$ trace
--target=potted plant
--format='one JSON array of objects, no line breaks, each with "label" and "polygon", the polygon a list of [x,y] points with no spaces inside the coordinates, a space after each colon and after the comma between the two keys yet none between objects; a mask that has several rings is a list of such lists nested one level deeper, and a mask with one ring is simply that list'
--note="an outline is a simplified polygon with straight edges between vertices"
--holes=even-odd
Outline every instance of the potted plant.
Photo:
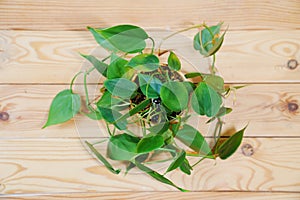
[{"label": "potted plant", "polygon": [[[92,55],[81,55],[92,64],[92,68],[77,73],[72,80],[69,88],[58,93],[53,100],[49,112],[48,119],[43,128],[68,121],[78,113],[83,114],[94,120],[101,120],[106,124],[108,134],[106,150],[106,155],[98,151],[96,147],[100,142],[93,143],[85,141],[91,152],[113,173],[117,174],[121,171],[111,165],[112,160],[126,164],[126,173],[134,168],[138,169],[163,183],[168,184],[182,191],[187,191],[173,184],[165,175],[174,170],[190,175],[194,166],[204,159],[226,159],[236,151],[242,140],[245,128],[237,132],[230,137],[222,140],[220,136],[222,128],[222,117],[232,111],[224,106],[224,100],[233,88],[224,86],[224,79],[217,75],[215,65],[216,54],[223,42],[225,33],[220,34],[222,23],[212,26],[204,24],[197,25],[171,34],[163,38],[158,46],[155,45],[155,40],[148,35],[146,31],[139,27],[132,25],[120,25],[102,29],[88,28],[98,44],[109,52],[109,56],[100,60]],[[161,48],[164,42],[178,33],[193,29],[197,30],[191,46],[203,56],[212,58],[210,73],[191,72],[182,74],[181,61],[173,50]],[[88,92],[86,78],[92,71],[96,71],[106,78],[99,93],[100,98],[94,102],[90,102]],[[207,117],[207,124],[214,123],[214,142],[210,145],[204,136],[189,122],[190,116]],[[76,78],[83,73],[85,93],[85,104],[81,105],[82,97],[73,90],[73,84]],[[161,174],[149,166],[152,160],[155,163],[166,162],[167,166]],[[138,124],[140,131],[132,131],[129,126]],[[188,158],[192,157],[200,157],[197,162],[192,164]],[[146,40],[150,40],[152,44],[151,49],[147,48]],[[162,62],[162,57],[167,55],[167,60]]]}]

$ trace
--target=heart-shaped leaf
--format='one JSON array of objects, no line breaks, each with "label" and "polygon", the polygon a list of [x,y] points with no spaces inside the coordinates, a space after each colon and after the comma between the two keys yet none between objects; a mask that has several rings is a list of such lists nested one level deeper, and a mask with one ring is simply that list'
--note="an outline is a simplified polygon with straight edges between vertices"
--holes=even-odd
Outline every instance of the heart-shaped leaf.
[{"label": "heart-shaped leaf", "polygon": [[144,74],[138,74],[139,84],[139,86],[143,94],[149,98],[158,98],[160,93],[161,85],[162,87],[162,82],[158,79],[153,76],[148,75]]},{"label": "heart-shaped leaf", "polygon": [[207,74],[203,74],[202,76],[204,81],[211,87],[216,91],[220,93],[223,93],[225,91],[224,84],[224,79],[222,77],[215,75]]},{"label": "heart-shaped leaf", "polygon": [[181,63],[179,59],[176,55],[175,53],[171,52],[170,53],[168,59],[168,66],[172,69],[177,71],[180,70],[181,66]]},{"label": "heart-shaped leaf", "polygon": [[141,54],[132,58],[127,65],[137,70],[143,71],[146,72],[157,70],[160,65],[159,66],[159,61],[158,57],[152,54]]},{"label": "heart-shaped leaf", "polygon": [[80,96],[77,94],[72,93],[72,91],[68,89],[67,89],[58,93],[53,100],[51,104],[48,116],[48,119],[46,123],[43,127],[43,128],[47,127],[51,125],[59,124],[67,121],[74,117],[79,111],[81,105]]},{"label": "heart-shaped leaf", "polygon": [[115,160],[119,160],[128,161],[132,159],[133,157],[137,155],[136,150],[137,145],[139,141],[139,138],[137,137],[132,136],[125,133],[114,136],[111,136],[107,147],[107,155],[110,159]]},{"label": "heart-shaped leaf", "polygon": [[164,144],[164,140],[162,136],[160,135],[155,135],[149,136],[147,135],[146,137],[142,138],[139,142],[137,146],[137,152],[140,153],[147,153],[159,148]]},{"label": "heart-shaped leaf", "polygon": [[149,37],[145,31],[141,28],[133,25],[118,25],[116,26],[104,29],[96,29],[89,27],[88,28],[88,29],[93,35],[96,41],[103,47],[111,51],[120,51],[128,53],[134,53],[141,52],[146,47],[146,43],[145,40]]},{"label": "heart-shaped leaf", "polygon": [[[99,107],[103,107],[108,108],[115,110],[123,110],[127,108],[128,108],[129,101],[130,100],[126,100],[119,98],[115,97],[117,96],[112,96],[112,95],[109,91],[105,91],[98,102],[95,104]],[[128,103],[126,103],[127,101]]]},{"label": "heart-shaped leaf", "polygon": [[218,112],[222,103],[222,100],[220,96],[215,90],[205,83],[201,82],[195,90],[192,96],[192,107],[194,111],[200,115],[205,115],[209,117],[215,116]]},{"label": "heart-shaped leaf", "polygon": [[120,78],[131,79],[134,73],[134,70],[130,67],[126,66],[128,62],[128,61],[122,58],[118,57],[116,57],[110,64],[107,71],[107,78],[109,79]]},{"label": "heart-shaped leaf", "polygon": [[187,108],[189,97],[188,92],[184,83],[181,82],[171,81],[163,84],[161,88],[160,96],[163,103],[167,108],[173,111],[178,112]]},{"label": "heart-shaped leaf", "polygon": [[137,87],[137,85],[133,82],[127,79],[123,78],[118,78],[114,79],[108,79],[104,81],[104,85],[107,90],[112,94],[123,98],[128,98],[136,91]]}]

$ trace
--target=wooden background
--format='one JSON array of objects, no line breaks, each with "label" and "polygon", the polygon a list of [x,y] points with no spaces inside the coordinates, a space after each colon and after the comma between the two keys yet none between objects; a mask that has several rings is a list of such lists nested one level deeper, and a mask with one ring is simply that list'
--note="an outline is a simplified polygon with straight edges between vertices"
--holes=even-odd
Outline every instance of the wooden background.
[{"label": "wooden background", "polygon": [[[148,0],[132,1],[112,0],[108,1],[86,0],[65,0],[61,1],[49,0],[0,0],[0,112],[6,112],[10,115],[7,121],[0,120],[0,197],[7,199],[96,199],[100,198],[107,199],[186,199],[190,198],[201,199],[300,199],[300,93],[300,65],[294,69],[288,69],[287,64],[290,59],[295,59],[300,62],[300,0],[272,1],[262,0],[237,1],[233,0],[219,1],[191,0],[187,1],[173,0]],[[235,125],[238,129],[250,122],[245,138],[242,145],[248,144],[254,155],[250,155],[241,147],[234,156],[226,161],[206,161],[195,170],[193,176],[179,176],[173,173],[171,177],[178,185],[194,190],[189,193],[181,193],[172,188],[161,184],[144,175],[115,176],[111,174],[87,153],[81,144],[73,122],[40,130],[45,121],[51,100],[56,93],[66,87],[77,70],[81,68],[83,61],[76,52],[89,53],[96,45],[91,35],[85,30],[85,26],[104,27],[124,23],[131,23],[144,27],[155,27],[175,30],[205,21],[210,24],[224,21],[229,28],[224,44],[218,55],[217,66],[228,84],[249,84],[249,86],[238,91],[233,113],[227,117],[227,127]]]}]

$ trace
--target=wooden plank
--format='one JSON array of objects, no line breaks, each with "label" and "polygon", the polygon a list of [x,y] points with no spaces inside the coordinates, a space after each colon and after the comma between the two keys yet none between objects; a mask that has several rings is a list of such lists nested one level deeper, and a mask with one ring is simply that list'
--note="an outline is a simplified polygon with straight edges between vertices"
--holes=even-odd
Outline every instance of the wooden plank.
[{"label": "wooden plank", "polygon": [[78,193],[56,194],[26,195],[17,195],[13,198],[14,195],[3,196],[2,198],[9,200],[52,200],[59,199],[57,200],[78,199],[91,199],[95,200],[100,199],[113,200],[117,199],[122,200],[132,199],[133,200],[141,200],[148,199],[157,200],[161,200],[162,196],[165,198],[170,199],[182,200],[189,199],[194,199],[217,200],[229,199],[236,200],[266,200],[264,199],[281,200],[283,199],[288,200],[294,200],[299,199],[300,193],[291,193],[269,192],[214,192],[204,192],[190,192],[186,193],[174,192],[123,192],[111,193],[107,192],[97,193]]},{"label": "wooden plank", "polygon": [[166,0],[156,0],[152,1],[142,0],[133,3],[129,0],[124,1],[120,0],[104,1],[89,0],[84,2],[67,0],[59,2],[52,0],[48,1],[38,0],[39,1],[30,0],[26,1],[18,0],[11,1],[7,0],[2,0],[0,6],[0,25],[1,29],[51,30],[73,30],[84,29],[87,25],[103,27],[121,23],[133,23],[149,27],[182,27],[188,24],[206,22],[214,22],[224,21],[229,24],[233,30],[248,29],[299,29],[299,23],[300,15],[299,11],[300,5],[299,1],[293,0],[270,2],[266,0],[260,1],[251,0],[244,2],[238,2],[234,0],[222,1],[221,2],[198,0],[191,0],[187,3],[182,1]]},{"label": "wooden plank", "polygon": [[[300,114],[299,110],[300,94],[300,88],[298,84],[255,84],[236,91],[236,95],[231,96],[232,98],[226,100],[226,104],[233,108],[233,112],[224,118],[225,124],[226,122],[224,131],[235,127],[238,129],[244,127],[249,121],[249,126],[246,132],[246,136],[252,136],[295,137],[299,137],[300,123]],[[101,123],[95,122],[83,116],[76,117],[76,126],[74,126],[74,120],[61,125],[53,126],[42,130],[41,128],[46,120],[48,110],[54,96],[60,91],[68,87],[64,85],[0,85],[0,111],[4,111],[8,113],[10,117],[8,121],[0,121],[1,126],[0,133],[0,138],[27,138],[31,137],[38,138],[51,138],[78,137],[78,132],[80,136],[89,137],[96,137],[105,129]],[[203,134],[210,135],[210,126],[205,125],[206,120],[195,120],[193,124],[199,128]],[[96,86],[90,86],[90,95],[98,95],[98,91]],[[83,86],[77,86],[74,91],[80,91]]]},{"label": "wooden plank", "polygon": [[[78,139],[16,139],[8,140],[2,139],[0,142],[0,164],[1,174],[0,176],[1,184],[0,188],[1,194],[19,194],[64,193],[109,192],[124,192],[128,191],[132,192],[145,191],[177,191],[168,186],[161,184],[149,177],[138,172],[130,173],[126,176],[113,174],[103,167],[86,152]],[[243,140],[243,144],[249,144],[253,148],[254,154],[251,156],[245,156],[240,148],[234,156],[225,161],[219,160],[206,160],[194,169],[192,176],[183,175],[176,170],[168,176],[180,186],[196,191],[242,191],[265,192],[269,191],[278,192],[300,192],[300,186],[300,139],[298,138],[247,138]],[[193,159],[192,163],[197,160]]]},{"label": "wooden plank", "polygon": [[[87,54],[92,52],[104,57],[108,54],[105,51],[98,48],[90,33],[86,31],[11,31],[0,31],[0,83],[69,83],[76,72],[90,65],[79,56],[78,51]],[[293,70],[288,69],[286,66],[289,59],[294,58],[300,63],[300,30],[293,31],[228,31],[223,47],[217,56],[217,65],[221,74],[227,82],[233,83],[248,82],[300,82],[300,66]],[[205,63],[198,54],[192,50],[192,46],[187,46],[188,43],[192,44],[192,40],[181,35],[181,40],[172,40],[171,44],[175,48],[178,55],[197,65],[196,69],[185,62],[183,68],[187,71],[194,71],[199,69],[198,65],[206,67]],[[152,29],[153,34],[160,35],[159,31]],[[192,38],[192,36],[187,33],[188,38]]]}]

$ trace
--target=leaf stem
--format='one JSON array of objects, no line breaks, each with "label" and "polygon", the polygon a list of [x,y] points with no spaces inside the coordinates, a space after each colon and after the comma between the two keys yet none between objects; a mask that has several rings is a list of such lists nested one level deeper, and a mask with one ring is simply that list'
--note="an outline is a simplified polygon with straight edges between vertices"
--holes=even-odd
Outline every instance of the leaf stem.
[{"label": "leaf stem", "polygon": [[163,42],[172,37],[180,33],[185,32],[192,29],[204,27],[205,26],[204,22],[203,24],[199,24],[183,29],[173,33],[163,38],[159,44],[158,49],[158,54],[160,54],[161,47],[163,43]]}]

